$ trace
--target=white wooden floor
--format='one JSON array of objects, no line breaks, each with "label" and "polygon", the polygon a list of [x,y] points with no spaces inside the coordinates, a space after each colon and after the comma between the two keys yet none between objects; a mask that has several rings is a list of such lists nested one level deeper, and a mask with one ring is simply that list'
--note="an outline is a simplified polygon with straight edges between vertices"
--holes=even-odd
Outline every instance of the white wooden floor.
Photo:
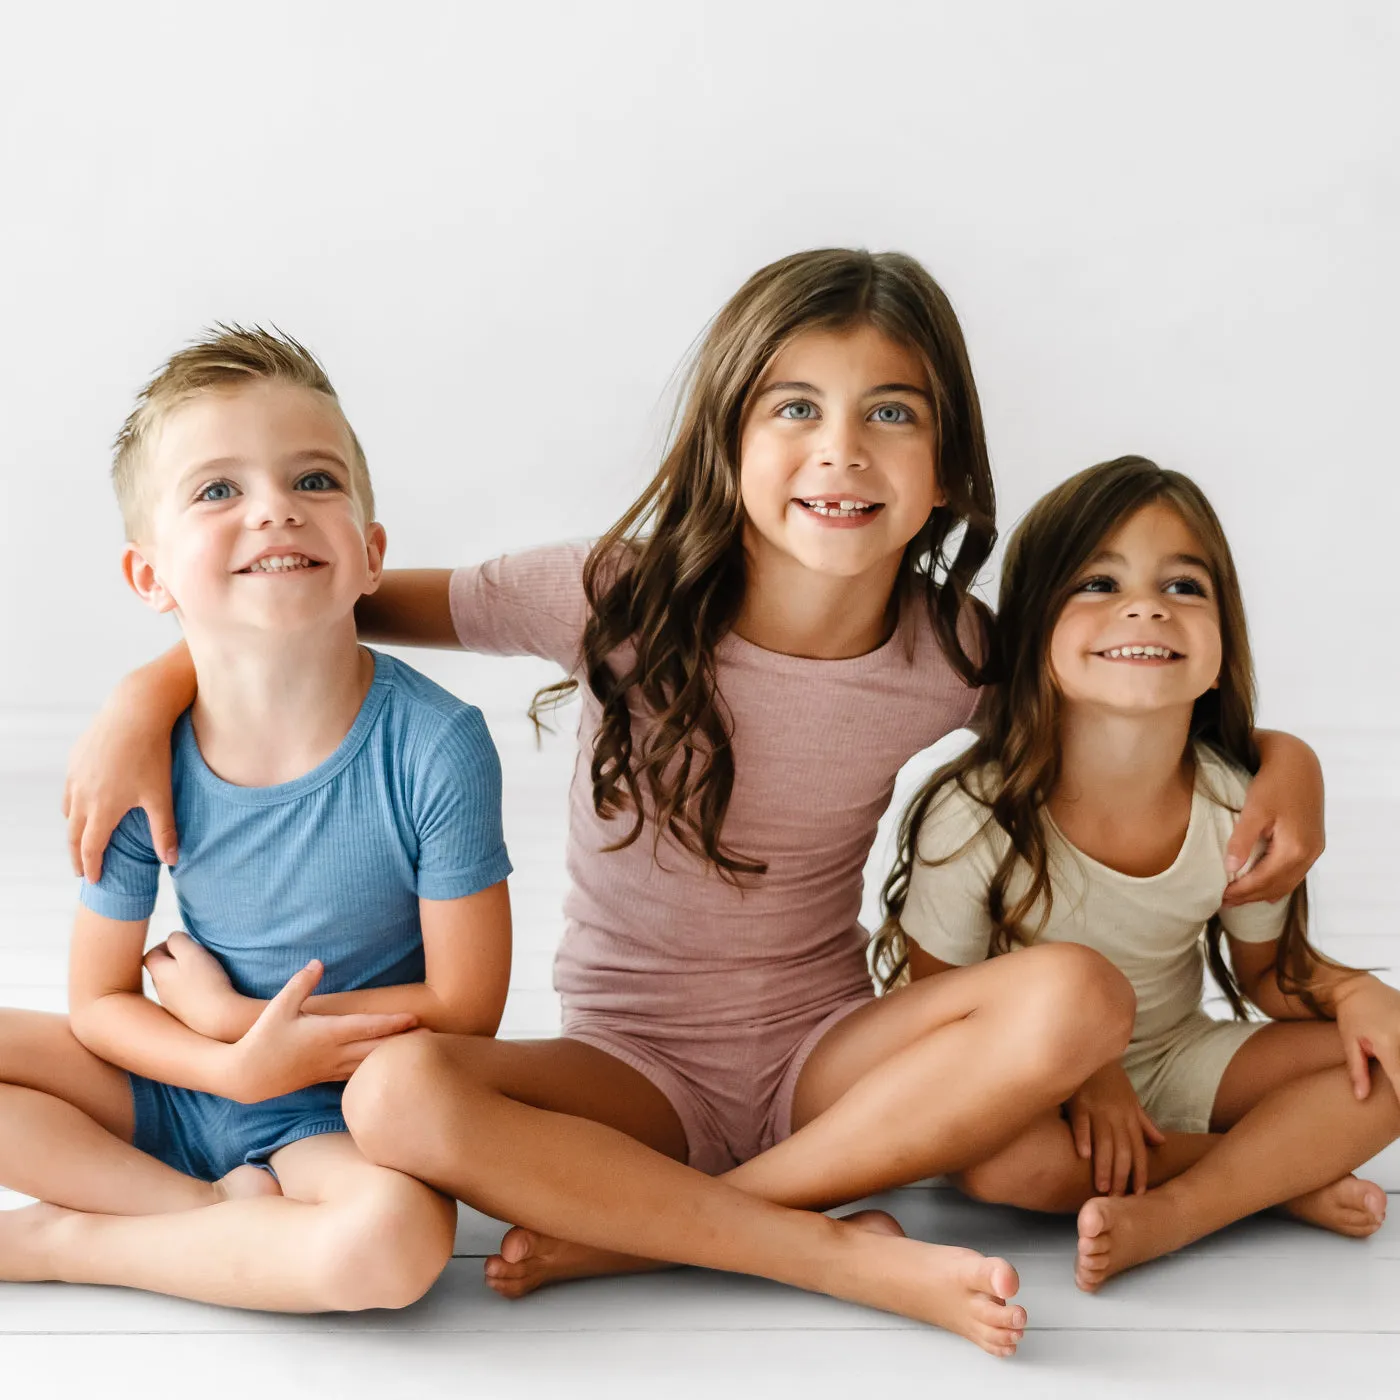
[{"label": "white wooden floor", "polygon": [[[1400,1396],[1400,1220],[1362,1244],[1274,1220],[1254,1220],[1118,1281],[1095,1298],[1077,1293],[1071,1279],[1071,1224],[971,1205],[935,1184],[882,1197],[912,1235],[1004,1254],[1019,1267],[1031,1327],[1015,1361],[995,1362],[961,1341],[885,1315],[756,1281],[695,1271],[563,1286],[510,1305],[481,1283],[481,1260],[499,1240],[500,1225],[463,1209],[456,1256],[438,1286],[413,1310],[351,1317],[287,1318],[217,1309],[112,1289],[0,1285],[0,1396],[97,1392],[110,1396],[396,1395],[827,1396],[896,1385],[942,1395],[1057,1397],[1220,1395]],[[65,856],[53,746],[10,741],[0,756],[0,1003],[62,1009],[66,931],[75,895]],[[1334,737],[1318,744],[1329,764],[1330,848],[1314,883],[1322,944],[1353,963],[1400,966],[1400,899],[1389,892],[1400,813],[1400,745]],[[504,761],[518,941],[515,983],[502,1034],[551,1034],[558,1015],[548,973],[562,894],[563,791],[571,761],[569,740],[556,738],[536,753],[518,713],[504,713],[492,724]],[[1391,1193],[1400,1193],[1400,1153],[1392,1148],[1369,1169]],[[167,898],[152,928],[159,937],[178,926]],[[886,860],[878,844],[871,872]],[[0,1206],[24,1203],[0,1192]]]}]

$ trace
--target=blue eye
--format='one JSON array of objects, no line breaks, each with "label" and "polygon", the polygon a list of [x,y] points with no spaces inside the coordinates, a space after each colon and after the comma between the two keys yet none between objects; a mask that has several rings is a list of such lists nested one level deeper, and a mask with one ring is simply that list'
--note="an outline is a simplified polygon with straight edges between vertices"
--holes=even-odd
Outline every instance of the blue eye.
[{"label": "blue eye", "polygon": [[217,502],[231,499],[235,492],[233,485],[226,481],[214,481],[200,489],[195,498],[198,501]]},{"label": "blue eye", "polygon": [[907,405],[896,403],[890,403],[878,406],[871,415],[876,422],[892,425],[915,422],[915,417],[912,410]]},{"label": "blue eye", "polygon": [[778,410],[778,416],[787,418],[791,421],[813,421],[817,415],[816,406],[806,399],[786,402]]},{"label": "blue eye", "polygon": [[339,484],[333,476],[326,472],[320,470],[308,473],[299,479],[296,485],[298,490],[322,491],[339,489]]}]

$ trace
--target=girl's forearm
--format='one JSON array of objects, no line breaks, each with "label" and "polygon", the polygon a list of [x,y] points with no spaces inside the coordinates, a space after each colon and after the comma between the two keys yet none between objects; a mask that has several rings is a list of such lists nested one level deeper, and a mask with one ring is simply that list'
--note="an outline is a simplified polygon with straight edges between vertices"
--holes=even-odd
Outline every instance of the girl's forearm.
[{"label": "girl's forearm", "polygon": [[129,706],[135,706],[160,718],[164,728],[169,729],[193,702],[196,696],[196,678],[194,666],[186,643],[182,640],[167,651],[125,677],[114,693],[113,702]]},{"label": "girl's forearm", "polygon": [[391,644],[460,648],[451,614],[449,585],[451,570],[390,570],[383,575],[379,588],[359,600],[355,613],[358,632],[362,640]]},{"label": "girl's forearm", "polygon": [[[1298,995],[1285,992],[1279,984],[1277,971],[1271,967],[1248,992],[1248,999],[1272,1020],[1291,1020],[1318,1019],[1317,1013],[1303,1002]],[[1316,967],[1307,984],[1307,989],[1323,1011],[1325,1019],[1335,1018],[1337,994],[1342,987],[1370,974],[1347,968],[1334,968],[1323,965]]]},{"label": "girl's forearm", "polygon": [[239,1098],[238,1055],[232,1046],[196,1033],[139,992],[114,991],[72,1009],[69,1022],[76,1038],[89,1050],[117,1067],[161,1082],[234,1099]]}]

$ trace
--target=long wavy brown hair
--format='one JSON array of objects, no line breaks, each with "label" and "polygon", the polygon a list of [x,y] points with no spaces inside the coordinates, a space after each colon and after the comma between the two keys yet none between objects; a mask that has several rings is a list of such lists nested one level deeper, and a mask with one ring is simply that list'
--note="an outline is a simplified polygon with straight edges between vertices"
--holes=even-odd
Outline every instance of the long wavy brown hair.
[{"label": "long wavy brown hair", "polygon": [[[665,832],[732,881],[764,872],[765,863],[727,847],[721,834],[734,783],[732,721],[716,683],[715,648],[739,614],[746,584],[739,445],[746,412],[763,373],[782,348],[801,332],[872,326],[923,358],[934,400],[938,481],[944,497],[906,548],[897,586],[900,610],[913,601],[926,605],[938,641],[960,675],[975,684],[980,668],[959,639],[957,623],[969,589],[995,542],[995,502],[980,407],[961,329],[946,295],[916,260],[901,254],[825,248],[791,255],[760,270],[743,285],[713,320],[692,362],[671,444],[652,482],[590,552],[582,574],[589,610],[582,643],[582,670],[602,709],[591,758],[592,797],[600,816],[630,813],[629,827],[609,849],[627,846],[640,836],[649,810],[657,844]],[[530,710],[533,718],[577,689],[571,678],[540,690]],[[629,698],[646,720],[635,725]]]},{"label": "long wavy brown hair", "polygon": [[[884,991],[898,983],[908,964],[908,942],[900,923],[917,854],[917,834],[940,794],[954,783],[981,805],[1011,839],[987,890],[994,954],[1033,942],[1048,919],[1053,895],[1043,809],[1059,778],[1058,744],[1060,697],[1050,660],[1051,635],[1084,567],[1114,530],[1144,506],[1161,501],[1175,510],[1199,541],[1218,602],[1223,660],[1217,686],[1195,701],[1190,730],[1192,741],[1208,745],[1228,762],[1253,775],[1260,760],[1254,736],[1255,678],[1240,585],[1225,533],[1206,496],[1190,478],[1133,455],[1084,470],[1044,496],[1021,521],[1007,543],[994,636],[994,681],[985,692],[979,738],[966,752],[931,775],[900,821],[897,860],[883,890],[884,921],[872,941],[873,966]],[[1337,966],[1307,941],[1307,888],[1301,885],[1292,895],[1275,962],[1280,988],[1322,1014],[1307,986],[1317,965]],[[1250,1016],[1244,995],[1222,949],[1222,925],[1217,915],[1205,927],[1206,962],[1238,1020]],[[1019,866],[1029,873],[1029,883],[1020,898],[1010,902],[1010,884]],[[995,790],[985,790],[988,771],[998,775]]]}]

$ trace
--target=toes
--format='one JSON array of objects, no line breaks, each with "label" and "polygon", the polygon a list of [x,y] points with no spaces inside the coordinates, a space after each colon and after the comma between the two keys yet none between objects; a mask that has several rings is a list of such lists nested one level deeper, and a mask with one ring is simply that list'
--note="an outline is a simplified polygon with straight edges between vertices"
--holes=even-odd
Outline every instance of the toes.
[{"label": "toes", "polygon": [[1016,1294],[1019,1289],[1019,1278],[1015,1269],[1005,1260],[998,1258],[990,1258],[980,1262],[979,1271],[982,1276],[980,1287],[995,1298],[1002,1301]]},{"label": "toes", "polygon": [[1078,1230],[1081,1242],[1104,1234],[1109,1229],[1108,1214],[1102,1199],[1092,1199],[1081,1208],[1078,1218]]},{"label": "toes", "polygon": [[512,1227],[503,1238],[498,1255],[511,1264],[524,1261],[534,1252],[535,1240],[533,1233],[521,1227]]}]

